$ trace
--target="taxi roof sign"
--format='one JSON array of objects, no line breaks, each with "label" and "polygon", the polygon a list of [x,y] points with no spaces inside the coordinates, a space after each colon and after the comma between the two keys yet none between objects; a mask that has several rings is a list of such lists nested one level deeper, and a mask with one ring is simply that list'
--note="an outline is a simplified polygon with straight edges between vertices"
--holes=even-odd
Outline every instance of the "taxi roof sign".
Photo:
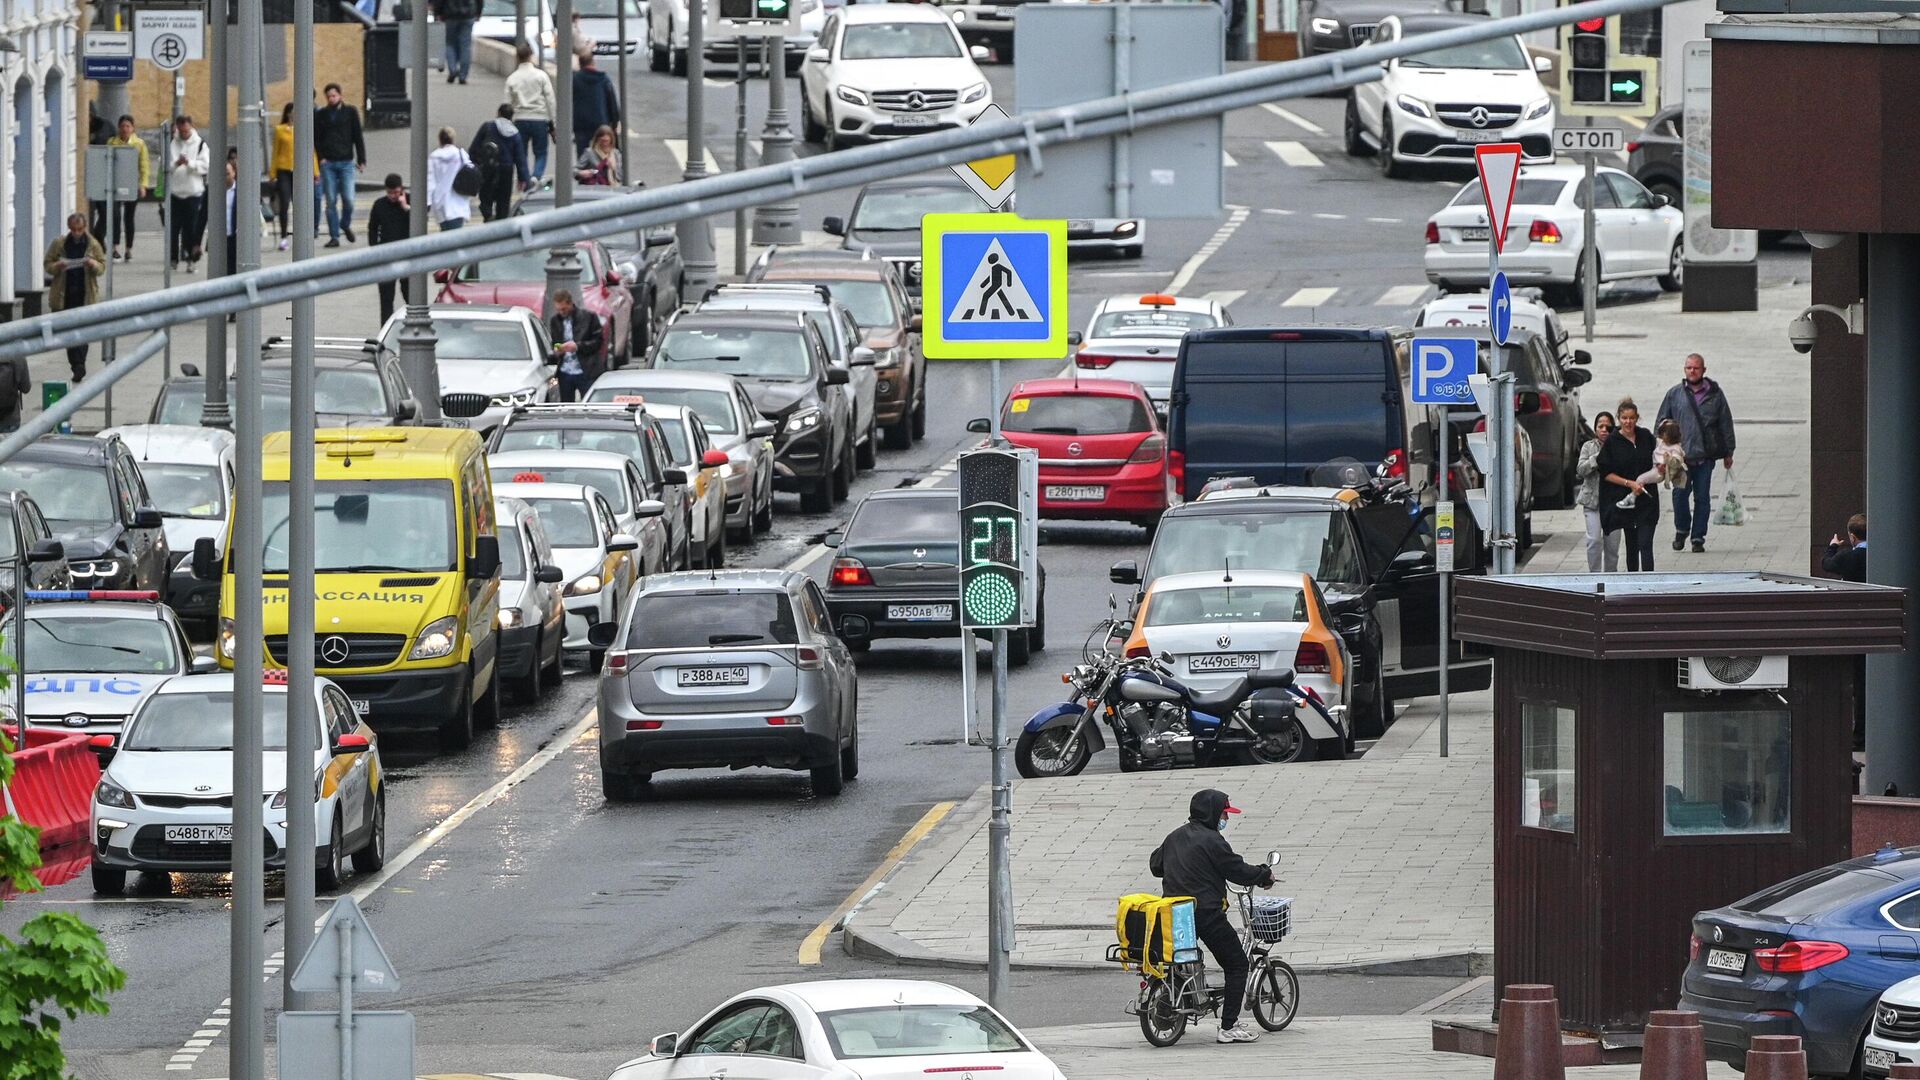
[{"label": "taxi roof sign", "polygon": [[[949,167],[991,210],[999,210],[1012,195],[1017,162],[1014,154],[1010,153],[954,164]],[[970,123],[975,124],[1006,119],[1006,113],[996,104],[991,104]]]}]

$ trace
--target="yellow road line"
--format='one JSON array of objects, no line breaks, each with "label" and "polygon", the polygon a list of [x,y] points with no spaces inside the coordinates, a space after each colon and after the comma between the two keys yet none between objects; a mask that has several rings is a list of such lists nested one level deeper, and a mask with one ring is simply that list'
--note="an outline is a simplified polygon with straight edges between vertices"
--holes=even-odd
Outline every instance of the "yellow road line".
[{"label": "yellow road line", "polygon": [[842,919],[888,875],[905,855],[934,829],[957,804],[952,801],[935,804],[902,837],[887,853],[881,862],[866,879],[849,894],[842,903],[803,940],[797,955],[798,964],[805,966],[816,966],[821,963],[822,949],[827,938]]}]

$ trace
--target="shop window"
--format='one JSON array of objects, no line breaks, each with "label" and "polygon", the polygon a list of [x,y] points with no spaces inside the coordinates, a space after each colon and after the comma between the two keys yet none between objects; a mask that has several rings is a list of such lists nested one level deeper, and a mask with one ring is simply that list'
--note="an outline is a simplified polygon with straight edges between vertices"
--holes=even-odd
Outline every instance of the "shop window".
[{"label": "shop window", "polygon": [[1666,712],[1662,734],[1664,833],[1668,836],[1785,833],[1791,830],[1789,777],[1791,764],[1789,712],[1783,708]]},{"label": "shop window", "polygon": [[1523,702],[1521,709],[1522,796],[1521,825],[1568,833],[1575,832],[1576,810],[1576,712],[1571,708],[1547,703]]}]

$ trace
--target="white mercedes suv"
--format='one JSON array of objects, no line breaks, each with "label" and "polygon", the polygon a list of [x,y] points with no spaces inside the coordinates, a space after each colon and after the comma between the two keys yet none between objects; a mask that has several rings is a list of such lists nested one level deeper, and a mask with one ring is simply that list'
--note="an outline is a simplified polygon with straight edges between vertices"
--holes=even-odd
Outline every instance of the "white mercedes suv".
[{"label": "white mercedes suv", "polygon": [[831,149],[849,142],[897,137],[968,125],[993,102],[993,90],[974,61],[985,56],[985,48],[967,46],[947,14],[933,5],[887,3],[843,6],[831,16],[801,70],[803,127],[806,141],[823,141]]},{"label": "white mercedes suv", "polygon": [[[1552,134],[1556,111],[1537,73],[1549,64],[1545,57],[1532,60],[1517,35],[1444,48],[1387,62],[1384,79],[1354,87],[1349,94],[1344,128],[1346,152],[1357,157],[1377,152],[1382,174],[1393,179],[1406,175],[1408,165],[1423,162],[1471,164],[1476,144],[1517,141],[1524,149],[1524,163],[1544,164],[1553,162]],[[1437,13],[1386,17],[1379,22],[1373,41],[1384,42],[1480,22],[1483,15]]]}]

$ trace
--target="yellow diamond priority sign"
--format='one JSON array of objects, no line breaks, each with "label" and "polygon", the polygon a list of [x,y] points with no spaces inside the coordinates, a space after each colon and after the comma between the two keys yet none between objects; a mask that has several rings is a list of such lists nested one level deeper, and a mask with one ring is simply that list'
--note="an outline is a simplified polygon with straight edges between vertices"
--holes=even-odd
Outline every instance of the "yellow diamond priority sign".
[{"label": "yellow diamond priority sign", "polygon": [[[952,169],[986,204],[990,210],[1000,209],[1013,193],[1016,159],[1012,153],[953,165]],[[1005,119],[1006,115],[997,104],[991,104],[972,121],[975,125],[983,122]]]}]

